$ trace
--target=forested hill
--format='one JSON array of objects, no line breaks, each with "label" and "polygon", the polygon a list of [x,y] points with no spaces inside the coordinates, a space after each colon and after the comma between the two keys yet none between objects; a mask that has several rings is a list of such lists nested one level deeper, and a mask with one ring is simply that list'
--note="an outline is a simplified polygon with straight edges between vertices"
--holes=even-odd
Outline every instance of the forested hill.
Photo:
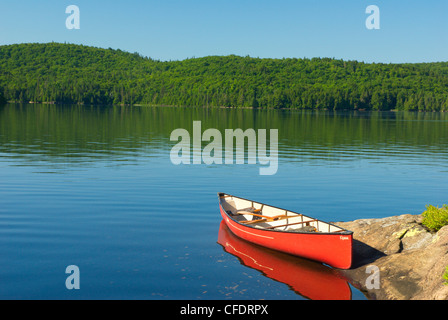
[{"label": "forested hill", "polygon": [[0,46],[0,100],[2,91],[5,98],[11,101],[98,104],[157,104],[191,106],[217,106],[279,108],[310,108],[388,110],[392,109],[409,110],[448,110],[448,63],[396,64],[370,64],[354,61],[345,61],[326,58],[302,59],[267,59],[233,56],[213,56],[165,62],[155,60],[119,50],[105,49],[69,44],[48,43],[44,44],[25,44]]}]

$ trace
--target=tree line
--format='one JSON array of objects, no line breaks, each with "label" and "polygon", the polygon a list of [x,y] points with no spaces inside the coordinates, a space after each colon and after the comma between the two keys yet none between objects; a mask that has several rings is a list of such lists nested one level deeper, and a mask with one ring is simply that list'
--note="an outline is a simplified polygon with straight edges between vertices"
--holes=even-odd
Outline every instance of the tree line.
[{"label": "tree line", "polygon": [[131,105],[135,104],[150,105],[209,106],[237,107],[354,110],[407,110],[440,111],[448,110],[448,62],[405,64],[368,63],[327,58],[299,59],[294,58],[276,59],[266,59],[236,56],[212,56],[186,59],[181,61],[159,61],[133,53],[110,49],[104,49],[80,45],[55,43],[40,44],[21,44],[0,46],[0,102],[4,96],[7,101],[100,105]]}]

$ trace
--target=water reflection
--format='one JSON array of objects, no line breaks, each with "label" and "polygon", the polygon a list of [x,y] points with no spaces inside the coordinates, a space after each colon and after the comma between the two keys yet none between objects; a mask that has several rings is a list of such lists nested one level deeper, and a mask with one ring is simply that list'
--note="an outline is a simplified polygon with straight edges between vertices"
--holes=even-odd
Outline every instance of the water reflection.
[{"label": "water reflection", "polygon": [[193,120],[202,120],[202,129],[213,128],[223,131],[228,128],[279,129],[279,156],[283,163],[304,163],[316,165],[339,164],[350,161],[366,160],[392,163],[398,159],[413,164],[447,166],[448,150],[448,114],[440,113],[378,112],[374,113],[314,111],[213,109],[157,107],[81,106],[37,105],[8,105],[0,107],[0,152],[2,157],[28,161],[83,163],[101,160],[115,160],[132,161],[133,157],[165,157],[173,144],[169,139],[172,131],[178,127],[192,131]]},{"label": "water reflection", "polygon": [[313,300],[350,300],[352,295],[351,289],[346,280],[340,277],[334,270],[319,263],[280,253],[250,243],[234,236],[222,220],[219,228],[218,241],[225,251],[237,257],[244,266],[258,270],[265,276],[274,280],[287,284],[296,293],[306,298]]}]

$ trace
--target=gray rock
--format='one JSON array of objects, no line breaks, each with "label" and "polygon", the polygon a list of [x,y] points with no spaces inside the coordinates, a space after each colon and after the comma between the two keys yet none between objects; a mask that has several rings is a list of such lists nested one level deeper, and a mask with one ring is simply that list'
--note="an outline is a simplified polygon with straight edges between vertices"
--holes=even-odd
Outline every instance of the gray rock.
[{"label": "gray rock", "polygon": [[[431,299],[448,300],[448,285],[444,285],[443,275],[448,264],[448,225],[435,233],[428,230],[421,224],[422,217],[418,215],[401,215],[380,219],[365,219],[348,222],[336,222],[335,224],[354,232],[353,255],[353,262],[352,269],[338,271],[354,285],[365,292],[370,299],[398,300],[417,299],[422,300]],[[380,289],[368,289],[367,280],[370,274],[365,271],[370,264],[378,267],[380,279]]]}]

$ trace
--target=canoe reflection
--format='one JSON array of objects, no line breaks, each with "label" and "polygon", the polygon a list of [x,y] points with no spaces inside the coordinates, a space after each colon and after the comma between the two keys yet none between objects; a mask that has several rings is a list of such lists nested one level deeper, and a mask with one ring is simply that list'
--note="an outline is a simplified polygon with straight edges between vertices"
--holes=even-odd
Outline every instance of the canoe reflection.
[{"label": "canoe reflection", "polygon": [[267,277],[286,284],[296,293],[306,298],[313,300],[351,300],[351,290],[346,280],[340,278],[334,270],[322,264],[271,250],[248,242],[235,236],[226,225],[224,221],[221,221],[218,237],[218,243],[223,247],[225,251],[237,257],[243,265],[257,270]]}]

